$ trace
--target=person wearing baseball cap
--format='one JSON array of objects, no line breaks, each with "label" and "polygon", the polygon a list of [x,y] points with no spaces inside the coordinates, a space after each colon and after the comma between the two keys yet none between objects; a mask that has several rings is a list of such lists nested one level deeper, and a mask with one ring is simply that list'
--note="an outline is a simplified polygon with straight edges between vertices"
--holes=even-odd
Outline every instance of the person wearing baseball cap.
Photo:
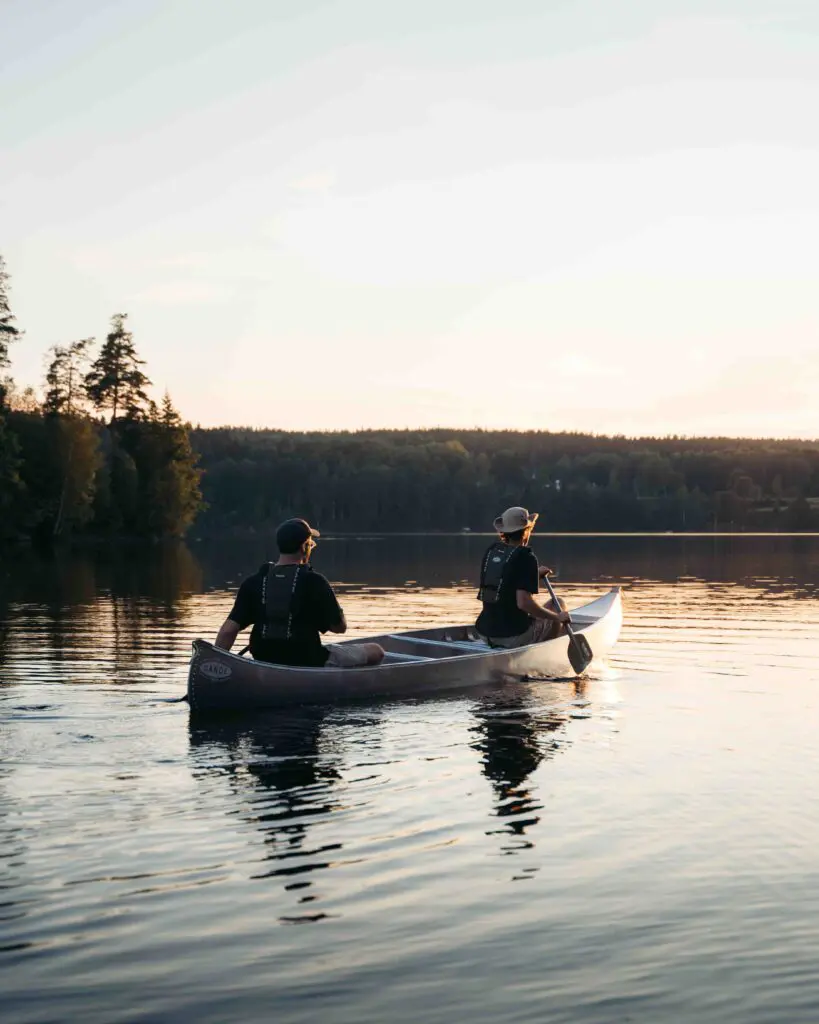
[{"label": "person wearing baseball cap", "polygon": [[214,645],[229,651],[239,632],[251,625],[250,652],[255,659],[283,665],[342,668],[376,664],[383,660],[384,652],[380,645],[372,643],[321,645],[320,633],[346,633],[346,619],[328,580],[310,566],[310,558],[320,534],[303,518],[291,518],[280,524],[276,533],[276,542],[280,553],[277,562],[263,564],[257,572],[242,582],[231,611],[219,631]]},{"label": "person wearing baseball cap", "polygon": [[547,567],[541,567],[528,543],[539,515],[519,506],[512,506],[492,521],[499,538],[485,552],[482,563],[478,598],[483,603],[475,628],[491,647],[513,648],[551,639],[561,633],[569,617],[561,601],[559,606],[550,600],[545,606],[534,599],[539,590],[539,579],[553,572]]}]

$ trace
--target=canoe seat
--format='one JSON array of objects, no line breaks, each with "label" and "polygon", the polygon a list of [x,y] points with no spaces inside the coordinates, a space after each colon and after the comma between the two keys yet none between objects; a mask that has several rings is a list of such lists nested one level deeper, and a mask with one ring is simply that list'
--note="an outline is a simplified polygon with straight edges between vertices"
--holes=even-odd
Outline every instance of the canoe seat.
[{"label": "canoe seat", "polygon": [[466,653],[484,653],[493,650],[486,644],[481,642],[461,641],[442,641],[401,634],[388,635],[386,639],[393,643],[401,643],[412,648],[416,647],[428,651],[432,657],[444,657]]},{"label": "canoe seat", "polygon": [[412,662],[428,662],[435,659],[426,656],[411,654],[407,654],[389,651],[386,651],[382,664]]},{"label": "canoe seat", "polygon": [[[461,648],[466,652],[479,652],[483,653],[495,651],[490,645],[482,641],[444,641],[449,646],[455,646]],[[438,641],[429,641],[433,643]]]}]

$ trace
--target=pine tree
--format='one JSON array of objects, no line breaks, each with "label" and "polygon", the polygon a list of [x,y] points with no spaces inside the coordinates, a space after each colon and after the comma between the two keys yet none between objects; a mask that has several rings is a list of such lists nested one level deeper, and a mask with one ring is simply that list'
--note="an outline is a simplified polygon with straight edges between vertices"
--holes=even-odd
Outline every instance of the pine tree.
[{"label": "pine tree", "polygon": [[138,419],[148,402],[148,397],[144,389],[152,383],[141,370],[145,362],[138,358],[131,333],[124,325],[128,314],[117,314],[112,318],[110,331],[97,358],[85,378],[86,394],[97,410],[111,409],[111,424],[117,420],[118,415],[123,414],[128,419]]},{"label": "pine tree", "polygon": [[15,317],[11,311],[8,294],[8,285],[9,279],[4,258],[0,254],[0,410],[4,409],[8,383],[3,372],[10,368],[9,348],[10,344],[21,337],[22,333],[15,325]]},{"label": "pine tree", "polygon": [[203,506],[200,488],[201,471],[197,466],[198,457],[192,450],[189,434],[189,426],[183,422],[167,391],[159,409],[153,408],[150,424],[140,425],[142,436],[137,459],[143,503],[142,521],[148,533],[158,537],[182,537]]},{"label": "pine tree", "polygon": [[71,343],[67,346],[54,346],[50,351],[52,358],[46,373],[46,381],[47,389],[43,405],[44,411],[48,414],[60,414],[72,416],[82,411],[82,405],[86,397],[84,378],[84,372],[89,359],[88,350],[93,343],[93,337]]},{"label": "pine tree", "polygon": [[0,534],[13,533],[12,514],[21,490],[21,483],[19,475],[20,461],[20,449],[15,435],[9,428],[7,416],[7,395],[13,381],[4,373],[10,366],[9,345],[23,334],[15,325],[15,318],[11,311],[8,295],[8,277],[4,258],[0,254]]}]

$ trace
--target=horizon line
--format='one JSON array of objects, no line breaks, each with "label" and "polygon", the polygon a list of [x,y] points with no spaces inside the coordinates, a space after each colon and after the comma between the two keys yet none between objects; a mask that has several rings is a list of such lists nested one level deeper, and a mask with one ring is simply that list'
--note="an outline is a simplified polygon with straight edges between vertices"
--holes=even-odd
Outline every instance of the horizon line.
[{"label": "horizon line", "polygon": [[564,436],[611,440],[638,441],[648,440],[655,441],[755,441],[759,442],[819,444],[819,436],[808,437],[795,436],[712,434],[689,434],[678,432],[659,434],[640,434],[610,433],[565,429],[466,426],[462,427],[446,426],[414,426],[398,427],[380,426],[296,428],[292,427],[258,426],[247,424],[206,425],[187,421],[190,429],[203,431],[236,430],[296,435],[314,434],[319,435],[376,433],[391,434],[445,432],[454,434],[463,433],[537,435]]}]

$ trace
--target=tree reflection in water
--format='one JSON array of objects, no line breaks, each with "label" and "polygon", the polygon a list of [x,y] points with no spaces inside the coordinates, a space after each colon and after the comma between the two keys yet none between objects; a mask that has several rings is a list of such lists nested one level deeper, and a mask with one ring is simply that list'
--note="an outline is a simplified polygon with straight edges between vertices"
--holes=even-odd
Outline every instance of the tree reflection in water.
[{"label": "tree reflection in water", "polygon": [[[298,892],[297,904],[313,903],[319,896],[308,891],[313,887],[312,873],[331,867],[342,844],[337,842],[308,846],[309,831],[341,805],[334,795],[334,783],[340,779],[337,763],[319,748],[327,709],[303,708],[218,721],[190,718],[189,742],[195,757],[194,775],[204,780],[220,774],[230,780],[231,790],[228,814],[235,813],[237,802],[243,809],[243,817],[261,830],[267,850],[265,859],[274,865],[250,876],[254,878],[282,878],[285,890]],[[328,914],[300,914],[282,917],[281,921],[298,923],[321,920]]]},{"label": "tree reflection in water", "polygon": [[[562,683],[544,690],[542,685],[537,690],[537,704],[533,703],[531,696],[513,692],[506,696],[495,696],[479,705],[474,712],[478,723],[471,729],[477,738],[471,746],[481,754],[481,769],[492,785],[495,795],[494,815],[504,821],[502,827],[487,830],[487,835],[500,835],[508,838],[501,848],[502,855],[511,855],[535,848],[530,832],[539,822],[542,805],[530,777],[542,763],[554,757],[560,749],[554,734],[565,726],[571,716],[567,698],[582,699],[586,688],[584,680],[570,684]],[[515,877],[523,878],[537,871],[535,867],[523,869],[523,874]]]}]

